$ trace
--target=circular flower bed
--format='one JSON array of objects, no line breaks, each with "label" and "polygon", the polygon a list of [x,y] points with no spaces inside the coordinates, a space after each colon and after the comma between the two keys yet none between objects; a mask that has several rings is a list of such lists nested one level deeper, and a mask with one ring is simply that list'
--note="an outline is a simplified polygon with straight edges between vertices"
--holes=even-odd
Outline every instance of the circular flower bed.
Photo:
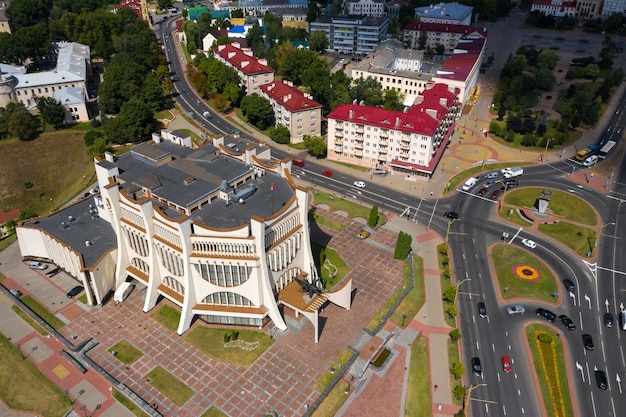
[{"label": "circular flower bed", "polygon": [[517,265],[513,267],[513,273],[516,277],[526,281],[536,282],[540,280],[540,276],[539,272],[536,268],[526,265]]}]

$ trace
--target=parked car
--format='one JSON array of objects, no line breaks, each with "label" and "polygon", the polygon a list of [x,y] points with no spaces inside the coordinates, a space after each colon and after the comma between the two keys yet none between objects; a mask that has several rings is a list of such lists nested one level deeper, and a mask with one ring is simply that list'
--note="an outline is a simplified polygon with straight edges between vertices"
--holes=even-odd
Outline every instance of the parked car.
[{"label": "parked car", "polygon": [[560,318],[562,322],[568,330],[574,330],[577,328],[576,327],[573,321],[566,315],[560,315],[559,318]]},{"label": "parked car", "polygon": [[354,182],[354,186],[355,186],[359,188],[365,188],[366,185],[365,182],[361,181],[356,181]]},{"label": "parked car", "polygon": [[521,243],[529,248],[534,249],[537,247],[536,241],[535,243],[533,240],[527,239],[522,239]]},{"label": "parked car", "polygon": [[478,305],[478,312],[480,317],[482,318],[486,318],[487,316],[487,312],[486,307],[484,302],[479,302]]},{"label": "parked car", "polygon": [[471,361],[472,367],[472,371],[474,375],[478,376],[482,376],[482,369],[480,359],[477,357],[472,357]]},{"label": "parked car", "polygon": [[76,286],[70,290],[67,294],[68,299],[69,298],[72,298],[79,294],[84,290],[83,286],[79,286],[81,285],[77,286]]},{"label": "parked car", "polygon": [[525,307],[521,305],[516,305],[508,307],[507,306],[507,311],[508,315],[521,315],[525,314]]},{"label": "parked car", "polygon": [[605,313],[604,316],[604,324],[607,328],[611,328],[613,326],[614,320],[614,316],[610,313]]},{"label": "parked car", "polygon": [[444,213],[444,217],[455,220],[459,219],[459,215],[457,212],[451,211],[449,211]]},{"label": "parked car", "polygon": [[495,171],[488,173],[486,176],[487,179],[497,179],[499,177],[500,173],[496,171]]},{"label": "parked car", "polygon": [[507,356],[503,356],[501,360],[502,364],[503,371],[506,373],[510,373],[512,369],[511,365],[511,361],[509,357]]},{"label": "parked car", "polygon": [[482,187],[487,189],[488,188],[492,186],[497,181],[493,180],[489,180],[485,182],[482,186]]},{"label": "parked car", "polygon": [[500,189],[496,189],[491,193],[490,198],[494,200],[498,198],[501,192]]},{"label": "parked car", "polygon": [[591,335],[587,334],[582,334],[582,338],[584,347],[586,350],[594,350],[594,345],[593,340]]},{"label": "parked car", "polygon": [[23,294],[22,295],[21,291],[15,289],[11,289],[9,290],[12,295],[17,298],[21,297]]},{"label": "parked car", "polygon": [[29,263],[29,267],[32,269],[44,270],[48,268],[48,265],[41,262],[39,262],[33,261]]},{"label": "parked car", "polygon": [[536,314],[545,318],[550,322],[554,322],[556,320],[557,316],[552,312],[546,309],[541,308],[537,308],[536,310]]},{"label": "parked car", "polygon": [[486,189],[488,188],[481,188],[477,193],[476,195],[479,196],[485,196],[488,190]]},{"label": "parked car", "polygon": [[571,292],[575,292],[576,288],[574,283],[572,280],[568,279],[564,279],[563,282],[564,285],[567,291]]},{"label": "parked car", "polygon": [[608,382],[605,371],[599,370],[595,370],[595,377],[598,388],[605,390],[608,388]]},{"label": "parked car", "polygon": [[323,175],[328,177],[332,177],[332,171],[330,170],[324,170],[322,173]]}]

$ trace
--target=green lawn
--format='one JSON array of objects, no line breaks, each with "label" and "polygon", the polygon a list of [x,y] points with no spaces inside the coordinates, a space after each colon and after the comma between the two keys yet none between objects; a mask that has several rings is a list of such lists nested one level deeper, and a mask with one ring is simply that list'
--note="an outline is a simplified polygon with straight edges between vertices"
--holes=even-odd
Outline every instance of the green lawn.
[{"label": "green lawn", "polygon": [[16,241],[17,241],[17,235],[15,234],[13,234],[1,240],[0,241],[0,252],[2,251],[12,244]]},{"label": "green lawn", "polygon": [[[338,210],[347,212],[350,217],[362,217],[366,219],[369,219],[371,208],[359,205],[349,200],[343,198],[339,195],[329,194],[314,188],[312,189],[313,199],[314,200],[310,203],[314,205],[323,204],[328,205],[331,211],[336,211]],[[381,208],[379,205],[379,218],[376,228],[386,222],[386,216],[381,212]]]},{"label": "green lawn", "polygon": [[36,313],[46,322],[52,327],[57,330],[59,330],[65,326],[65,323],[59,319],[53,314],[29,295],[25,295],[21,297],[21,301],[29,307]]},{"label": "green lawn", "polygon": [[144,377],[150,380],[150,384],[173,402],[180,407],[186,403],[193,395],[194,391],[177,378],[161,367],[157,366]]},{"label": "green lawn", "polygon": [[[566,371],[566,366],[562,343],[560,338],[554,330],[547,326],[539,324],[531,324],[526,329],[526,335],[535,366],[535,370],[537,374],[537,378],[548,417],[565,417],[574,415]],[[537,337],[540,332],[549,334],[552,338],[551,343],[538,342]],[[543,355],[540,355],[540,348]],[[576,377],[580,376],[576,373]]]},{"label": "green lawn", "polygon": [[[425,289],[424,282],[423,257],[413,256],[414,282],[414,286],[392,314],[391,319],[399,326],[407,326],[412,319],[423,305],[425,301]],[[407,278],[409,278],[409,267],[408,263],[405,263],[404,268],[404,272]]]},{"label": "green lawn", "polygon": [[[571,221],[588,225],[594,226],[598,224],[598,218],[592,207],[582,199],[574,195],[557,190],[552,189],[551,199],[548,208],[555,215]],[[541,188],[521,188],[506,193],[504,197],[504,203],[523,208],[530,208],[534,207],[536,200],[540,197]]]},{"label": "green lawn", "polygon": [[413,343],[411,347],[411,355],[408,376],[405,410],[404,416],[408,417],[431,417],[431,411],[430,368],[428,352],[428,339],[420,335]]},{"label": "green lawn", "polygon": [[[184,336],[185,340],[212,358],[219,361],[246,366],[250,365],[268,349],[275,342],[270,336],[260,331],[247,329],[215,328],[210,328],[201,326],[197,326]],[[225,333],[231,334],[233,330],[240,332],[237,340],[248,342],[259,342],[259,346],[255,350],[248,351],[238,348],[226,348],[224,338]]]},{"label": "green lawn", "polygon": [[[348,267],[339,254],[339,253],[332,249],[313,242],[311,242],[312,248],[312,252],[316,267],[320,273],[322,282],[326,290],[330,290],[347,275],[350,271]],[[322,254],[323,251],[323,257],[327,266],[322,268],[320,265]],[[331,275],[332,266],[336,267],[335,276]]]},{"label": "green lawn", "polygon": [[[454,342],[449,338],[447,342],[448,358],[448,364],[450,368],[454,362],[461,362],[460,358],[459,347],[459,342]],[[462,385],[462,378],[457,380],[451,372],[450,374],[451,387],[453,390],[456,385]],[[461,400],[457,400],[455,396],[452,396],[454,404],[459,405],[463,404]]]},{"label": "green lawn", "polygon": [[341,230],[345,227],[342,223],[334,221],[326,217],[322,216],[314,212],[310,212],[310,217],[309,221],[328,227],[334,230]]},{"label": "green lawn", "polygon": [[346,400],[351,393],[350,392],[346,393],[346,389],[350,389],[349,384],[343,380],[340,380],[331,390],[321,403],[312,414],[312,417],[333,417]]},{"label": "green lawn", "polygon": [[122,340],[113,346],[107,351],[111,353],[114,351],[117,352],[115,356],[119,361],[127,365],[129,365],[135,362],[143,356],[143,352],[142,352],[126,340]]},{"label": "green lawn", "polygon": [[500,207],[499,214],[502,218],[507,220],[513,223],[523,227],[527,227],[532,226],[533,223],[526,220],[521,216],[517,210],[509,207]]},{"label": "green lawn", "polygon": [[123,405],[137,417],[150,417],[142,409],[120,392],[117,390],[113,390],[112,394],[115,399]]},{"label": "green lawn", "polygon": [[58,387],[50,380],[29,360],[23,360],[19,351],[4,335],[0,334],[0,379],[0,397],[11,407],[18,410],[31,411],[47,417],[63,417],[71,407],[70,401]]},{"label": "green lawn", "polygon": [[596,240],[596,231],[588,228],[582,227],[565,222],[560,222],[555,224],[540,224],[538,229],[539,231],[556,239],[563,243],[572,249],[578,254],[583,257],[589,257],[588,254],[592,253]]},{"label": "green lawn", "polygon": [[37,322],[27,313],[15,304],[10,308],[18,315],[32,327],[36,331],[43,336],[47,336],[49,333]]},{"label": "green lawn", "polygon": [[174,332],[177,331],[180,320],[180,311],[173,307],[168,305],[164,305],[151,315],[152,318],[161,324],[168,329]]},{"label": "green lawn", "polygon": [[[504,299],[519,298],[528,298],[540,300],[552,303],[556,301],[552,295],[558,291],[558,284],[553,274],[543,262],[526,250],[511,245],[503,244],[499,244],[493,247],[491,254],[493,264],[495,269],[501,295]],[[539,272],[540,278],[538,282],[533,282],[522,280],[514,275],[513,268],[517,265],[527,265],[534,268]]]}]

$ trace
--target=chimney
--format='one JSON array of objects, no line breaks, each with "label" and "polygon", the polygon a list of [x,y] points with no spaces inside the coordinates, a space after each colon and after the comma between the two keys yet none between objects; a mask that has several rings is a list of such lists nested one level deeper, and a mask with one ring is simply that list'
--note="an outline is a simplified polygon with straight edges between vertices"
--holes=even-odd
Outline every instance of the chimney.
[{"label": "chimney", "polygon": [[104,156],[105,156],[105,160],[112,163],[114,162],[114,157],[113,153],[109,152],[110,151],[105,151]]},{"label": "chimney", "polygon": [[401,123],[401,119],[400,117],[396,117],[396,125],[394,126],[399,127]]},{"label": "chimney", "polygon": [[355,112],[354,108],[353,110],[352,108],[349,113],[349,119],[352,120],[354,116]]}]

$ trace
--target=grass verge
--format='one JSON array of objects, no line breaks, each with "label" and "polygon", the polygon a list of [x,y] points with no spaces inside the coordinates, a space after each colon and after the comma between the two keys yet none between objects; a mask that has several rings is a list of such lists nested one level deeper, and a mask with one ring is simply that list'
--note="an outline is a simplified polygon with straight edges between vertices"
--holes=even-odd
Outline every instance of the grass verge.
[{"label": "grass verge", "polygon": [[[409,324],[409,323],[425,302],[424,274],[423,265],[424,262],[422,257],[412,256],[414,275],[414,286],[392,314],[390,319],[399,326],[403,327]],[[408,263],[404,264],[405,282],[410,279],[410,273]]]},{"label": "grass verge", "polygon": [[39,323],[32,319],[32,317],[23,310],[17,305],[13,305],[12,310],[18,315],[26,322],[36,331],[42,336],[46,336],[49,334]]},{"label": "grass verge", "polygon": [[345,349],[333,362],[332,364],[325,372],[316,382],[313,387],[316,391],[321,392],[328,386],[335,376],[335,372],[331,372],[331,368],[337,370],[344,366],[350,359],[355,353],[349,349]]},{"label": "grass verge", "polygon": [[311,215],[310,221],[312,221],[318,224],[323,225],[330,228],[334,230],[341,230],[345,227],[342,223],[331,220],[314,212],[313,212],[309,215]]},{"label": "grass verge", "polygon": [[168,329],[174,332],[178,329],[178,325],[180,321],[180,312],[172,306],[164,305],[151,315],[152,318],[161,324]]},{"label": "grass verge", "polygon": [[[326,290],[330,290],[347,275],[350,271],[348,267],[338,253],[332,249],[313,242],[311,242],[312,248],[312,252],[316,267],[320,274],[323,285]],[[333,267],[335,268],[333,273],[330,272]],[[321,264],[326,265],[322,268]]]},{"label": "grass verge", "polygon": [[[526,329],[527,340],[533,359],[534,367],[537,374],[537,378],[548,417],[564,417],[574,415],[571,400],[569,387],[565,370],[566,366],[563,349],[562,341],[556,332],[549,327],[539,324],[531,324]],[[543,333],[550,336],[551,340],[548,344],[538,340],[539,335]]]},{"label": "grass verge", "polygon": [[595,243],[597,240],[596,231],[588,228],[579,226],[565,222],[561,222],[553,224],[540,224],[538,228],[539,231],[556,239],[573,250],[579,255],[583,257],[589,257],[595,247]]},{"label": "grass verge", "polygon": [[150,417],[142,409],[120,392],[117,390],[113,390],[112,394],[115,399],[129,410],[133,414],[138,417]]},{"label": "grass verge", "polygon": [[173,402],[180,407],[192,397],[194,393],[194,391],[177,378],[161,367],[157,366],[145,376],[149,381],[151,385],[167,397]]},{"label": "grass verge", "polygon": [[63,417],[71,407],[70,401],[58,387],[50,380],[29,360],[23,360],[22,356],[17,349],[4,335],[0,334],[0,372],[0,397],[11,407],[18,410],[31,411],[47,417]]},{"label": "grass verge", "polygon": [[237,340],[251,343],[258,342],[259,346],[255,350],[248,351],[238,348],[225,348],[224,334],[231,334],[234,329],[214,328],[210,328],[202,326],[198,326],[185,335],[185,340],[212,358],[227,363],[249,366],[269,348],[275,342],[270,336],[260,331],[245,329],[239,329],[235,330],[239,333]]},{"label": "grass verge", "polygon": [[312,417],[333,417],[346,400],[350,393],[346,393],[346,389],[350,389],[350,385],[344,380],[340,380],[331,390],[321,403],[312,414]]},{"label": "grass verge", "polygon": [[[582,199],[574,195],[559,190],[551,189],[551,197],[549,207],[553,214],[559,217],[578,223],[593,226],[598,225],[598,218],[592,207]],[[529,208],[534,207],[536,200],[539,198],[542,188],[520,188],[522,189],[513,190],[507,193],[504,197],[504,203],[523,208]]]},{"label": "grass verge", "polygon": [[[324,204],[329,206],[331,211],[346,211],[350,217],[361,217],[367,219],[369,219],[371,208],[359,205],[340,196],[327,193],[312,187],[311,191],[313,195],[312,205]],[[374,228],[376,228],[386,223],[386,217],[379,206],[379,216],[377,224]]]},{"label": "grass verge", "polygon": [[428,339],[423,336],[419,336],[412,344],[407,385],[407,393],[405,409],[405,417],[431,417],[431,408],[430,371],[430,364],[428,354]]},{"label": "grass verge", "polygon": [[529,227],[534,224],[524,219],[515,208],[508,207],[504,206],[499,208],[498,212],[501,218],[505,219],[510,222],[523,227]]},{"label": "grass verge", "polygon": [[[502,244],[495,245],[491,252],[492,262],[494,266],[502,298],[504,299],[519,298],[529,298],[554,303],[555,301],[553,294],[558,291],[558,285],[554,276],[545,264],[539,259],[526,250],[521,249],[514,246]],[[535,269],[538,273],[539,277],[537,281],[531,281],[519,278],[515,275],[514,268],[519,265],[526,265]]]},{"label": "grass verge", "polygon": [[[447,342],[448,358],[448,363],[450,367],[456,362],[461,363],[458,342],[454,342],[449,338]],[[457,385],[462,384],[462,379],[456,379],[450,371],[450,380],[452,390]],[[461,400],[459,400],[452,394],[453,403],[456,405],[461,405]]]},{"label": "grass verge", "polygon": [[20,300],[29,307],[46,322],[52,327],[56,330],[59,330],[65,326],[65,323],[59,319],[53,314],[29,295],[24,295]]},{"label": "grass verge", "polygon": [[127,365],[129,365],[135,362],[143,356],[143,352],[142,352],[126,340],[122,340],[113,346],[107,351],[111,353],[115,350],[116,354],[115,357],[121,362]]},{"label": "grass verge", "polygon": [[17,235],[15,234],[13,234],[1,240],[0,241],[0,252],[2,251],[12,244],[17,241]]}]

